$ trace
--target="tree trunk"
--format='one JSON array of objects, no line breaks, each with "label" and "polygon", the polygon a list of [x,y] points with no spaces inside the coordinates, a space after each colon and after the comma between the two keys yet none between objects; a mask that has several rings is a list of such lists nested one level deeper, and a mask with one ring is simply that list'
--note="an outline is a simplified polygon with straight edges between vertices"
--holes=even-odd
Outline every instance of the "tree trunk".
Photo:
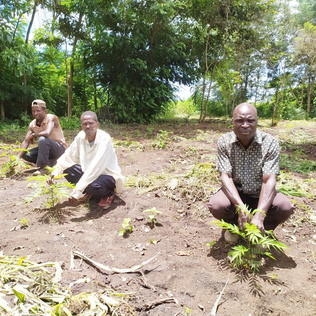
[{"label": "tree trunk", "polygon": [[38,2],[36,1],[35,0],[34,5],[31,18],[29,23],[27,32],[25,42],[26,46],[28,43],[28,42],[30,34],[34,20],[37,8]]},{"label": "tree trunk", "polygon": [[303,78],[302,83],[301,98],[300,106],[302,107],[304,98],[304,90],[305,82],[305,78]]},{"label": "tree trunk", "polygon": [[211,90],[214,77],[215,70],[216,66],[216,63],[214,63],[213,70],[212,69],[212,74],[208,90],[207,97],[204,107],[205,109],[204,108],[204,113],[202,121],[204,122],[207,115],[208,108],[208,104],[210,96],[210,92]]},{"label": "tree trunk", "polygon": [[212,81],[211,81],[208,88],[207,96],[205,104],[205,108],[204,113],[202,120],[202,122],[205,122],[205,119],[207,115],[208,109],[208,105],[210,94],[211,89],[212,85]]},{"label": "tree trunk", "polygon": [[204,99],[205,95],[206,83],[205,84],[206,78],[206,72],[203,78],[202,96],[201,105],[201,109],[200,113],[199,122],[201,122],[203,117],[204,111]]},{"label": "tree trunk", "polygon": [[[31,18],[29,23],[27,32],[25,40],[26,47],[28,44],[29,38],[31,31],[35,16],[37,8],[38,3],[35,0],[34,4]],[[23,74],[23,79],[24,85],[26,88],[27,84],[27,76],[25,72]],[[27,113],[28,108],[27,101],[28,100],[25,100],[24,105],[24,112]]]},{"label": "tree trunk", "polygon": [[204,50],[205,58],[205,70],[203,80],[203,87],[201,105],[201,110],[199,120],[199,122],[201,122],[203,118],[205,110],[205,97],[206,81],[207,75],[210,65],[208,65],[208,46],[210,38],[210,34],[212,27],[212,21],[210,21],[210,26],[209,24],[207,39],[205,45],[205,52]]},{"label": "tree trunk", "polygon": [[1,120],[4,120],[5,118],[5,113],[4,102],[2,99],[0,102],[0,110]]},{"label": "tree trunk", "polygon": [[76,49],[78,38],[78,34],[77,34],[81,28],[83,16],[82,10],[79,16],[78,23],[76,27],[76,33],[72,47],[72,51],[70,63],[70,69],[68,85],[68,106],[67,113],[68,117],[70,117],[73,105],[73,89],[74,69],[74,62]]},{"label": "tree trunk", "polygon": [[282,84],[280,94],[278,90],[276,91],[277,95],[276,101],[274,107],[273,112],[272,121],[271,125],[274,126],[276,126],[278,119],[276,117],[276,113],[279,101],[282,96],[283,98],[285,84],[282,80]]},{"label": "tree trunk", "polygon": [[94,78],[93,82],[94,88],[94,107],[96,113],[97,111],[97,78],[96,69],[94,66]]},{"label": "tree trunk", "polygon": [[310,76],[308,82],[308,91],[307,108],[307,114],[308,118],[310,116],[311,106],[311,98],[314,82],[314,76]]}]

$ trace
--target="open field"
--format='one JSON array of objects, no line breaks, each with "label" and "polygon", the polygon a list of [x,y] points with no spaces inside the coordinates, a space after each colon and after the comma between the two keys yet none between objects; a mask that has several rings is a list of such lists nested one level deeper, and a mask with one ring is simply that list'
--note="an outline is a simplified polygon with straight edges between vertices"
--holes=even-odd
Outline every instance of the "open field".
[{"label": "open field", "polygon": [[[28,185],[26,173],[1,179],[0,200],[0,226],[1,250],[5,255],[28,256],[34,262],[58,261],[63,269],[61,284],[66,285],[83,278],[90,278],[90,282],[76,284],[72,288],[73,293],[95,291],[107,288],[120,293],[130,293],[128,302],[133,312],[124,305],[121,309],[121,315],[153,315],[158,316],[193,315],[208,315],[228,279],[227,286],[221,298],[216,315],[257,316],[313,316],[316,312],[316,122],[282,122],[271,129],[266,122],[260,122],[259,129],[270,133],[279,139],[281,147],[281,172],[277,188],[287,193],[295,206],[295,215],[275,231],[276,238],[290,247],[284,254],[275,253],[276,261],[269,259],[258,275],[237,272],[231,269],[227,259],[230,248],[223,241],[220,228],[211,223],[214,219],[208,211],[206,204],[210,195],[220,187],[219,176],[215,169],[217,140],[220,135],[230,130],[230,122],[222,120],[211,120],[205,123],[175,121],[149,125],[119,125],[103,127],[113,138],[122,171],[126,178],[126,188],[107,211],[100,209],[94,201],[77,207],[70,207],[65,200],[54,210],[48,210],[43,207],[43,198],[28,204],[23,199],[33,191]],[[77,250],[98,263],[117,268],[129,268],[158,255],[136,273],[109,273],[84,260],[74,259],[75,270],[70,270],[71,250]],[[9,133],[0,136],[1,154],[9,152],[18,147],[16,141],[21,142],[24,135]],[[157,223],[152,225],[143,211],[154,207],[162,213],[156,215]],[[125,218],[130,218],[133,231],[121,237],[119,231]],[[78,131],[65,131],[67,141],[71,141]],[[5,155],[0,158],[1,166],[10,159]],[[218,242],[211,250],[206,244],[214,240]],[[28,224],[23,226],[23,218]]]}]

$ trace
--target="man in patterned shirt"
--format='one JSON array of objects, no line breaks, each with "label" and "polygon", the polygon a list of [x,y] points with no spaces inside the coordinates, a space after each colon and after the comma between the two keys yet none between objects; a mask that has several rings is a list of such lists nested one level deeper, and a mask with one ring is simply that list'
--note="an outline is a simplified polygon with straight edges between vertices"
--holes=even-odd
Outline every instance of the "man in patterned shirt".
[{"label": "man in patterned shirt", "polygon": [[[251,224],[255,224],[262,233],[266,230],[273,230],[281,223],[288,219],[293,212],[293,207],[289,200],[275,188],[277,176],[279,172],[279,148],[278,141],[272,136],[264,132],[257,130],[257,112],[254,106],[248,103],[241,103],[234,109],[232,121],[234,128],[234,132],[230,132],[221,136],[218,141],[218,152],[217,169],[221,174],[222,188],[210,198],[208,206],[211,212],[215,218],[224,220],[229,223],[237,224],[242,230],[249,219],[245,210],[247,205],[252,210],[256,209],[261,211],[255,213],[251,220]],[[239,239],[237,235],[231,236],[227,230],[224,236],[227,241],[235,242]]]}]

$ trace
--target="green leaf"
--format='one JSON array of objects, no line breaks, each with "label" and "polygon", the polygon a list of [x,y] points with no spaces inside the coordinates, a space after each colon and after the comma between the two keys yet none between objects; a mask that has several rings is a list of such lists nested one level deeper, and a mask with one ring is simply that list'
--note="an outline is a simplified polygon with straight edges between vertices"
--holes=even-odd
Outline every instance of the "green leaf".
[{"label": "green leaf", "polygon": [[12,288],[12,290],[22,304],[23,303],[25,302],[25,295],[19,292]]}]

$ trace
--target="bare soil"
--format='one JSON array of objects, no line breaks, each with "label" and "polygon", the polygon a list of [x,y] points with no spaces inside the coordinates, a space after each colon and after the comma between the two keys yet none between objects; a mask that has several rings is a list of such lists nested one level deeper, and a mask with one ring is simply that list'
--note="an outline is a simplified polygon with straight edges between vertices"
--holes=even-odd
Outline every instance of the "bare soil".
[{"label": "bare soil", "polygon": [[[43,198],[28,204],[24,204],[24,198],[31,193],[26,175],[0,180],[1,217],[0,224],[1,251],[6,255],[27,256],[34,262],[58,261],[63,269],[61,284],[65,285],[88,276],[92,282],[77,285],[73,291],[77,292],[97,290],[106,287],[122,293],[131,293],[129,303],[136,315],[208,315],[228,279],[227,286],[221,298],[216,315],[247,316],[251,315],[308,316],[316,315],[316,226],[309,216],[316,213],[316,203],[314,199],[303,197],[288,197],[295,200],[295,214],[290,220],[275,230],[276,238],[291,247],[284,254],[274,253],[276,260],[266,259],[266,264],[258,275],[232,270],[226,258],[230,248],[223,240],[221,229],[210,222],[215,220],[206,208],[207,199],[194,198],[194,191],[191,200],[179,196],[176,200],[166,196],[164,186],[139,195],[139,188],[126,188],[109,209],[103,210],[93,201],[86,205],[71,207],[65,199],[54,211],[43,208]],[[198,162],[216,162],[216,141],[222,133],[229,131],[226,121],[210,121],[202,124],[177,122],[149,126],[137,125],[104,127],[120,145],[116,149],[123,175],[175,174],[186,173]],[[75,270],[69,270],[72,249],[78,250],[95,261],[108,266],[119,268],[129,268],[158,255],[155,259],[143,267],[140,272],[119,274],[106,272],[83,260],[75,258]],[[302,130],[314,140],[303,144],[306,159],[316,160],[315,124],[302,127],[294,126],[290,132]],[[156,216],[158,222],[151,227],[143,210],[153,207],[162,212]],[[171,133],[164,140],[166,147],[161,149],[153,147],[160,129]],[[130,218],[133,226],[133,232],[122,237],[118,233],[125,218]],[[262,128],[280,139],[288,135],[286,127]],[[218,241],[211,251],[205,244],[214,240]],[[70,142],[77,131],[65,133]],[[23,228],[20,220],[27,219],[28,227]],[[315,175],[295,175],[306,179]],[[7,161],[7,157],[1,157],[0,165]],[[291,149],[286,146],[286,152],[291,154]],[[218,181],[214,186],[214,192],[219,186]],[[285,140],[291,144],[291,136]],[[125,315],[132,314],[126,309]],[[307,206],[307,211],[301,205]]]}]

